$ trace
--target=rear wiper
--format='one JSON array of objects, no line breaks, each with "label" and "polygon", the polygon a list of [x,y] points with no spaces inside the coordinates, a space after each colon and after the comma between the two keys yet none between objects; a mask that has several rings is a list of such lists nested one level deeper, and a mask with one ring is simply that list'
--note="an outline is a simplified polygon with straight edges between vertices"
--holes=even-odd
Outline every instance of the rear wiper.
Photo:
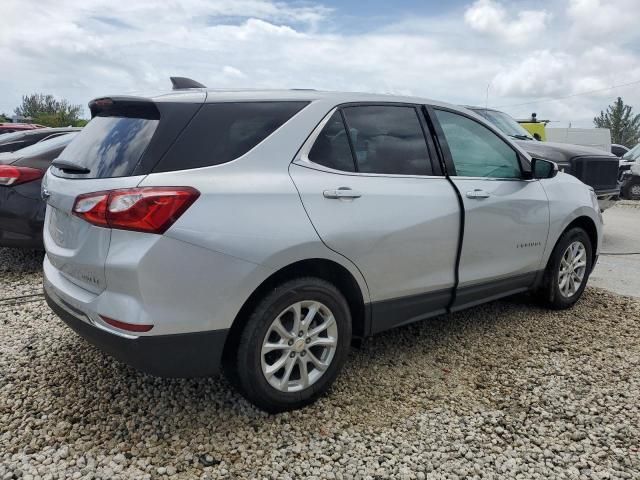
[{"label": "rear wiper", "polygon": [[59,168],[65,172],[72,173],[85,174],[90,173],[90,169],[87,168],[69,161],[57,159],[52,162],[52,166]]},{"label": "rear wiper", "polygon": [[520,134],[516,134],[518,135],[509,135],[513,138],[515,138],[519,140],[532,140],[532,138],[526,135]]}]

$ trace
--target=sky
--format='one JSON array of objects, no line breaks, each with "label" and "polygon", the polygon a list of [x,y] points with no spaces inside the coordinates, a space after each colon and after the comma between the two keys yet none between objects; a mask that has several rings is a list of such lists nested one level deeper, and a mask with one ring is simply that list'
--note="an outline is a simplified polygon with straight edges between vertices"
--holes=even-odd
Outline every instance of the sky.
[{"label": "sky", "polygon": [[214,88],[307,88],[415,95],[459,104],[488,105],[523,119],[536,111],[538,118],[553,120],[552,126],[592,127],[592,118],[619,96],[640,111],[640,0],[466,0],[434,1],[424,0],[370,1],[169,0],[0,0],[0,112],[12,113],[24,93],[49,93],[85,107],[91,98],[113,94],[170,90],[169,76],[188,76]]}]

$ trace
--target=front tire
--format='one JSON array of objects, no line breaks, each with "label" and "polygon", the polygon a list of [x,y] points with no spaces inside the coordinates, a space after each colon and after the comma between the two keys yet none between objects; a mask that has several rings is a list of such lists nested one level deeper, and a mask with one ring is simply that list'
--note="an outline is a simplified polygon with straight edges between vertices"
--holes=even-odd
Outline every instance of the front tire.
[{"label": "front tire", "polygon": [[633,176],[623,187],[622,192],[623,198],[627,199],[636,200],[640,200],[640,177]]},{"label": "front tire", "polygon": [[312,403],[329,389],[339,373],[348,355],[351,342],[351,316],[347,301],[334,285],[318,278],[308,277],[285,282],[273,290],[260,301],[247,321],[240,336],[235,357],[231,364],[233,383],[243,396],[259,408],[271,413],[293,410]]},{"label": "front tire", "polygon": [[586,286],[592,266],[592,254],[593,248],[590,238],[582,228],[576,227],[565,232],[558,241],[551,255],[543,278],[543,282],[538,294],[543,303],[550,308],[557,309],[564,309],[572,307],[581,296]]}]

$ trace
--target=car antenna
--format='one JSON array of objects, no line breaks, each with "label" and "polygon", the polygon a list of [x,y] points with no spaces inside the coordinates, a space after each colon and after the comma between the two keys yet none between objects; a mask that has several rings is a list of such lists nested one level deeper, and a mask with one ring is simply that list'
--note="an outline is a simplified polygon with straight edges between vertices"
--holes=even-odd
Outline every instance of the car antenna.
[{"label": "car antenna", "polygon": [[185,77],[175,77],[171,76],[170,79],[172,83],[173,90],[188,89],[193,88],[206,88],[206,86],[192,79]]}]

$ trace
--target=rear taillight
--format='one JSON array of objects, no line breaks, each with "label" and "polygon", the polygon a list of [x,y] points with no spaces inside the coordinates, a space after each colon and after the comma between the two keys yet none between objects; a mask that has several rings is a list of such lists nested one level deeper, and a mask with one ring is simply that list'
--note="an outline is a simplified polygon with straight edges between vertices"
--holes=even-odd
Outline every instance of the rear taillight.
[{"label": "rear taillight", "polygon": [[7,165],[0,165],[0,186],[12,186],[28,182],[42,178],[44,174],[44,171],[32,168]]},{"label": "rear taillight", "polygon": [[73,214],[95,225],[103,227],[160,234],[164,233],[184,212],[199,197],[199,191],[189,187],[143,187],[139,188],[123,189],[84,194],[77,197],[73,207]]}]

